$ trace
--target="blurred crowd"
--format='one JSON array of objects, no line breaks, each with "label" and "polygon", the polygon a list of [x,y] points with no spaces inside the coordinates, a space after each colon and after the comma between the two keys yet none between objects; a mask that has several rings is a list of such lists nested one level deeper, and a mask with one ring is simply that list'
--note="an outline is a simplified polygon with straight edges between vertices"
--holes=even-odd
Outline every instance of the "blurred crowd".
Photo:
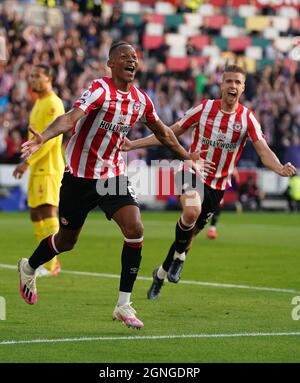
[{"label": "blurred crowd", "polygon": [[[56,74],[54,88],[63,101],[66,110],[70,109],[74,101],[93,79],[109,75],[106,63],[110,46],[113,41],[123,39],[137,47],[140,63],[140,68],[136,76],[135,84],[145,90],[152,99],[160,118],[169,126],[184,114],[191,106],[205,98],[218,98],[222,68],[193,64],[185,72],[173,73],[169,72],[166,65],[168,47],[163,46],[158,49],[148,51],[142,48],[143,36],[148,19],[146,12],[140,25],[136,27],[130,18],[124,19],[118,1],[109,17],[104,17],[101,11],[101,1],[94,2],[95,6],[90,11],[81,5],[87,2],[65,1],[63,11],[63,28],[55,29],[48,26],[34,26],[30,23],[26,23],[12,7],[4,7],[0,15],[0,34],[5,36],[7,45],[8,59],[5,64],[0,64],[0,163],[19,163],[20,146],[27,136],[28,118],[35,97],[28,87],[27,80],[32,64],[44,63],[53,67]],[[247,75],[246,90],[240,102],[253,109],[261,123],[268,143],[283,162],[291,161],[300,169],[300,73],[298,65],[286,66],[283,57],[276,57],[273,66],[265,66],[261,72]],[[162,146],[130,153],[130,159],[138,158],[149,163],[151,159],[172,158],[172,154]],[[248,167],[260,166],[258,158],[250,143],[247,143],[243,156],[240,160],[239,166]],[[135,139],[149,134],[148,128],[139,124],[130,133],[129,138]],[[191,138],[188,133],[181,139],[183,145],[188,146]]]}]

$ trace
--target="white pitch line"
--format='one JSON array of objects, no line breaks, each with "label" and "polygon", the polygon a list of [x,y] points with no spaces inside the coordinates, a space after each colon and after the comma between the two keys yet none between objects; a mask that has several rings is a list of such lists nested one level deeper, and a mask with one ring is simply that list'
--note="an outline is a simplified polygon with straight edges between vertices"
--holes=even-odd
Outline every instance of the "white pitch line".
[{"label": "white pitch line", "polygon": [[149,340],[172,339],[177,339],[200,338],[222,338],[245,337],[260,337],[283,336],[299,336],[300,332],[280,332],[276,333],[244,333],[222,334],[182,334],[178,335],[144,336],[130,336],[108,337],[90,337],[68,338],[46,339],[19,340],[14,340],[0,341],[0,345],[21,344],[53,343],[76,342],[98,341],[131,340]]},{"label": "white pitch line", "polygon": [[[230,284],[198,281],[184,280],[180,280],[180,284],[198,285],[203,286],[218,287],[227,288],[246,289],[260,291],[287,293],[300,294],[300,290],[281,288],[263,287],[243,285]],[[84,276],[92,276],[97,277],[112,278],[119,279],[120,277],[119,275],[102,273],[88,272],[77,271],[67,270],[62,270],[61,273]],[[18,268],[14,265],[4,264],[0,264],[0,268],[7,269],[12,269],[14,270]],[[152,281],[152,277],[146,277],[138,276],[137,279],[142,280],[148,281]]]}]

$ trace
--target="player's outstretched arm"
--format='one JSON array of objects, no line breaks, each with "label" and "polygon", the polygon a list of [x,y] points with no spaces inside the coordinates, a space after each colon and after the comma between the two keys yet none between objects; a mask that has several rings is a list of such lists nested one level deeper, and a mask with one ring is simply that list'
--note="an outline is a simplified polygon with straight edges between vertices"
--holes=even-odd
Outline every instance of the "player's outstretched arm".
[{"label": "player's outstretched arm", "polygon": [[275,154],[270,148],[267,144],[265,140],[259,140],[254,143],[254,145],[255,149],[261,160],[264,166],[270,169],[279,175],[285,177],[289,177],[294,175],[297,171],[295,167],[289,162],[283,165],[281,163],[278,158]]},{"label": "player's outstretched arm", "polygon": [[[132,141],[126,138],[122,147],[122,151],[129,151],[137,149],[149,147],[154,146],[163,145],[163,142],[160,141],[155,134],[152,134],[148,136],[140,139],[134,140]],[[177,137],[183,134],[184,130],[176,123],[169,128],[170,129],[171,129],[175,135]],[[147,126],[153,131],[149,125],[147,122]]]},{"label": "player's outstretched arm", "polygon": [[[157,141],[166,146],[176,154],[178,158],[184,160],[192,162],[189,166],[193,168],[199,176],[203,177],[203,173],[209,173],[215,170],[215,164],[211,161],[202,159],[201,156],[201,152],[188,153],[179,143],[176,137],[181,135],[185,131],[177,124],[175,124],[170,128],[163,124],[162,121],[158,120],[159,121],[147,123],[147,125],[153,132]],[[150,135],[148,140],[146,140],[146,144],[153,143],[154,137],[153,139]],[[138,147],[145,147],[144,145]]]},{"label": "player's outstretched arm", "polygon": [[56,118],[45,130],[41,135],[30,127],[29,129],[33,136],[31,139],[23,143],[21,151],[21,158],[27,159],[41,147],[44,143],[53,138],[70,130],[78,120],[84,116],[84,112],[78,108],[73,108],[68,112]]}]

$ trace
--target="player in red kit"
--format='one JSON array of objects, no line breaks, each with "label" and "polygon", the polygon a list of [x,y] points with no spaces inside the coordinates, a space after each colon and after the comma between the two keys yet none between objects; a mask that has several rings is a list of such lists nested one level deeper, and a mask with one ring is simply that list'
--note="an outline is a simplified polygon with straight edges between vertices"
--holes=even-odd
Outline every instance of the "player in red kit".
[{"label": "player in red kit", "polygon": [[[34,138],[23,145],[23,155],[25,159],[39,149],[43,143],[56,136],[72,129],[72,135],[66,147],[66,167],[60,191],[59,213],[60,223],[59,231],[42,241],[29,259],[23,258],[19,261],[18,267],[20,274],[20,294],[27,303],[34,304],[37,300],[35,270],[42,264],[48,261],[58,254],[73,249],[89,211],[98,206],[104,211],[108,220],[113,219],[119,226],[124,236],[124,243],[121,258],[122,263],[118,303],[113,312],[113,318],[124,322],[128,327],[143,328],[143,322],[135,316],[136,312],[131,305],[131,295],[140,265],[143,239],[143,229],[138,202],[125,173],[125,165],[120,152],[127,133],[138,120],[142,121],[151,129],[160,142],[166,145],[182,159],[197,161],[199,154],[189,154],[178,142],[172,130],[166,127],[159,119],[154,109],[152,102],[145,92],[132,85],[138,64],[137,54],[134,48],[126,42],[112,44],[109,54],[108,66],[111,68],[112,78],[106,77],[94,80],[89,87],[76,102],[69,112],[57,118],[41,135],[34,132]],[[206,166],[210,167],[208,160]]]},{"label": "player in red kit", "polygon": [[[239,99],[245,88],[245,73],[238,65],[229,65],[224,71],[221,86],[221,99],[215,100],[207,99],[192,108],[176,123],[171,128],[177,137],[190,128],[194,129],[190,150],[190,154],[200,149],[202,157],[213,162],[216,169],[205,177],[203,187],[195,187],[197,179],[195,175],[191,178],[185,177],[186,170],[179,171],[176,176],[176,185],[179,190],[182,213],[176,225],[175,239],[162,265],[153,271],[153,281],[148,293],[148,299],[158,299],[165,278],[174,283],[179,282],[187,252],[191,246],[192,240],[203,228],[218,207],[226,188],[231,185],[231,177],[237,162],[241,154],[247,138],[250,138],[262,162],[265,166],[281,176],[292,176],[296,171],[295,167],[290,163],[283,165],[268,146],[264,138],[260,125],[253,112],[239,103]],[[123,147],[125,151],[159,144],[156,138],[152,135],[135,141],[126,140]],[[190,178],[190,182],[183,181]]]}]

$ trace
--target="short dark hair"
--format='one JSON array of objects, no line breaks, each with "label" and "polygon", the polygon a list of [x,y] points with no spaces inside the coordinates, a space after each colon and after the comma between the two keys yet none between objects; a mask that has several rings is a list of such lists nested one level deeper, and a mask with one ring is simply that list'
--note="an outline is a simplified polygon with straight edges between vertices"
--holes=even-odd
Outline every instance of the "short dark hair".
[{"label": "short dark hair", "polygon": [[234,73],[240,73],[245,76],[246,76],[246,73],[243,68],[238,65],[234,64],[230,64],[232,65],[226,65],[223,71],[223,73],[233,72]]},{"label": "short dark hair", "polygon": [[45,64],[36,64],[35,67],[37,68],[41,68],[44,72],[46,76],[51,78],[53,81],[54,77],[54,73],[53,69],[49,66]]},{"label": "short dark hair", "polygon": [[121,46],[125,45],[130,46],[132,45],[125,41],[120,41],[118,42],[114,42],[111,46],[109,52],[109,57],[110,57],[114,50],[115,50]]}]

